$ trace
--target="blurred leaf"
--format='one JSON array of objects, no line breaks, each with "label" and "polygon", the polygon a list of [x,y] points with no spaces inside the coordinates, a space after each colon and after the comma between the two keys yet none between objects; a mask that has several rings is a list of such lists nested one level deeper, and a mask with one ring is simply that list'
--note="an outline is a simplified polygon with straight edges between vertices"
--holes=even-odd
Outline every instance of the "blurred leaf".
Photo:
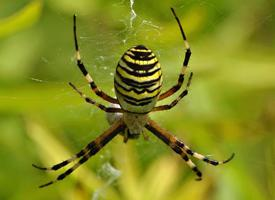
[{"label": "blurred leaf", "polygon": [[176,161],[175,157],[164,157],[155,161],[146,172],[143,176],[141,181],[140,182],[140,187],[142,188],[143,192],[143,198],[141,199],[148,200],[154,199],[157,200],[165,200],[170,199],[169,197],[174,189],[177,185],[176,184],[180,175],[180,171],[181,171],[179,163]]},{"label": "blurred leaf", "polygon": [[78,0],[79,1],[67,0],[57,0],[59,1],[53,0],[47,0],[48,5],[59,11],[61,11],[68,14],[72,16],[74,13],[83,15],[86,14],[94,13],[97,7],[97,1]]},{"label": "blurred leaf", "polygon": [[26,28],[34,24],[39,18],[41,14],[42,10],[42,1],[40,0],[34,0],[23,8],[17,12],[13,14],[13,15],[3,19],[0,19],[0,38],[3,37],[7,36]]}]

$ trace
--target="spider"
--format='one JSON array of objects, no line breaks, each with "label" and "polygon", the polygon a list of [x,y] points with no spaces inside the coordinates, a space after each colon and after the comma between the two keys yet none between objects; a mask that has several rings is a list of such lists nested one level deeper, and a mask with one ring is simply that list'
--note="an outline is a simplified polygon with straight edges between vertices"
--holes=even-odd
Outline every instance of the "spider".
[{"label": "spider", "polygon": [[185,89],[169,104],[156,106],[157,102],[166,98],[172,95],[182,88],[188,64],[191,54],[191,50],[179,19],[176,14],[173,8],[170,8],[178,24],[184,43],[186,51],[181,71],[176,84],[165,92],[161,93],[162,81],[162,74],[160,65],[154,53],[143,45],[137,45],[127,50],[122,56],[118,63],[114,79],[114,86],[117,99],[110,96],[98,88],[91,76],[82,62],[78,45],[76,30],[76,14],[73,18],[73,28],[77,65],[89,84],[91,89],[95,94],[111,104],[108,108],[88,97],[83,93],[74,85],[70,82],[69,84],[86,102],[95,106],[109,114],[107,116],[108,120],[111,125],[109,128],[72,157],[50,167],[41,167],[33,164],[34,167],[43,170],[58,170],[76,160],[79,160],[73,166],[62,173],[54,180],[39,186],[40,188],[48,186],[58,181],[62,180],[69,175],[81,165],[94,155],[118,134],[123,134],[125,144],[128,139],[135,139],[147,129],[151,132],[166,144],[174,151],[181,156],[190,168],[194,171],[197,176],[197,180],[202,180],[202,174],[189,157],[193,157],[215,166],[226,163],[233,159],[234,153],[227,159],[222,161],[213,160],[192,150],[182,141],[159,125],[149,117],[149,113],[159,111],[168,110],[176,106],[179,101],[188,94],[188,90],[192,80],[193,72],[189,75]]}]

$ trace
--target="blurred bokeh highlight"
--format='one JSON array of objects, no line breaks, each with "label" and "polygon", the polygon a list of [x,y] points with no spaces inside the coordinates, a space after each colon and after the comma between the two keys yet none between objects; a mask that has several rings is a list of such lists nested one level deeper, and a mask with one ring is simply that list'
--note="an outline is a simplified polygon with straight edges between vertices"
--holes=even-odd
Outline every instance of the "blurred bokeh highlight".
[{"label": "blurred bokeh highlight", "polygon": [[[5,0],[0,3],[0,173],[0,199],[20,200],[25,199],[54,199],[79,200],[89,199],[132,200],[179,200],[183,199],[210,200],[275,200],[275,55],[275,1],[263,0],[242,1],[216,0],[204,0],[132,1],[122,0],[101,1],[97,0],[61,1],[47,0]],[[195,72],[189,95],[172,110],[151,114],[152,118],[184,141],[194,150],[217,159],[226,159],[232,152],[236,153],[235,159],[225,165],[214,167],[193,159],[203,173],[203,180],[199,182],[195,181],[195,176],[182,159],[151,134],[148,142],[141,137],[124,145],[122,136],[117,137],[102,150],[74,173],[62,181],[43,189],[37,189],[39,185],[55,178],[60,172],[45,172],[34,169],[32,163],[50,166],[71,156],[104,131],[108,126],[104,113],[96,108],[87,104],[68,86],[68,82],[73,82],[90,96],[100,102],[104,103],[90,91],[75,63],[72,26],[72,15],[77,14],[78,35],[82,58],[97,84],[110,95],[114,95],[113,86],[113,78],[116,65],[122,54],[133,45],[144,44],[156,53],[161,63],[164,75],[164,90],[176,83],[184,57],[185,50],[178,26],[169,8],[174,7],[182,23],[193,53],[190,62],[189,71]],[[171,102],[172,98],[162,103]]]}]

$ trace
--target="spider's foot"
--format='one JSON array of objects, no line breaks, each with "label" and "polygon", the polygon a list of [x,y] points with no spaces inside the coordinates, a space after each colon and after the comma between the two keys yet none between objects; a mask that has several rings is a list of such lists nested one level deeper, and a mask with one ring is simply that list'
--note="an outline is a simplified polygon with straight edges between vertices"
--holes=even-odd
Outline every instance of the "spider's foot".
[{"label": "spider's foot", "polygon": [[54,181],[51,181],[49,182],[39,186],[39,188],[43,188],[48,186],[54,183]]},{"label": "spider's foot", "polygon": [[43,167],[33,164],[32,165],[33,167],[38,169],[41,170],[49,170],[49,168]]},{"label": "spider's foot", "polygon": [[202,179],[202,177],[198,177],[194,180],[199,181],[203,180]]},{"label": "spider's foot", "polygon": [[201,181],[202,179],[202,174],[200,170],[196,167],[195,168],[194,166],[193,171],[196,173],[197,177],[195,180],[197,181]]},{"label": "spider's foot", "polygon": [[77,88],[73,83],[69,82],[68,84],[77,92],[81,95],[82,95],[82,92],[77,89]]},{"label": "spider's foot", "polygon": [[227,159],[223,161],[222,160],[222,164],[226,163],[230,161],[234,158],[235,154],[236,153],[232,153],[232,155]]}]

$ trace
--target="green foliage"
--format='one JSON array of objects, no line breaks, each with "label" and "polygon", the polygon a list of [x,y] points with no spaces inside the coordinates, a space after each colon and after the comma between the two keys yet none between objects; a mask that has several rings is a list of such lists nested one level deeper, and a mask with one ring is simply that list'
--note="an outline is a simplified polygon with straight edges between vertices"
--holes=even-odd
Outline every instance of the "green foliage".
[{"label": "green foliage", "polygon": [[[176,199],[212,199],[216,200],[237,199],[265,200],[274,199],[275,173],[275,136],[275,81],[274,77],[275,49],[275,4],[271,1],[220,1],[216,0],[204,1],[195,0],[191,1],[171,0],[167,1],[135,1],[133,7],[137,16],[131,20],[130,1],[93,1],[15,0],[2,3],[0,9],[0,156],[0,199],[134,199],[138,200],[153,199],[163,200]],[[194,160],[205,175],[201,182],[194,181],[195,176],[182,160],[160,141],[150,134],[150,141],[145,141],[141,138],[124,144],[120,136],[116,138],[88,162],[65,180],[48,188],[38,190],[36,186],[56,177],[57,173],[44,173],[32,168],[31,164],[51,165],[74,154],[108,127],[104,113],[85,103],[66,83],[72,81],[93,98],[102,101],[91,92],[75,64],[72,28],[72,16],[76,12],[78,21],[79,42],[83,59],[96,82],[103,90],[112,95],[113,75],[117,62],[124,51],[133,45],[141,43],[153,49],[159,57],[164,73],[164,88],[168,88],[176,82],[184,55],[183,42],[176,23],[169,9],[172,5],[176,9],[186,33],[193,52],[190,62],[190,69],[195,73],[190,93],[176,108],[169,111],[150,115],[158,122],[199,152],[212,155],[218,159],[224,159],[234,151],[237,155],[230,163],[216,168]]]}]

